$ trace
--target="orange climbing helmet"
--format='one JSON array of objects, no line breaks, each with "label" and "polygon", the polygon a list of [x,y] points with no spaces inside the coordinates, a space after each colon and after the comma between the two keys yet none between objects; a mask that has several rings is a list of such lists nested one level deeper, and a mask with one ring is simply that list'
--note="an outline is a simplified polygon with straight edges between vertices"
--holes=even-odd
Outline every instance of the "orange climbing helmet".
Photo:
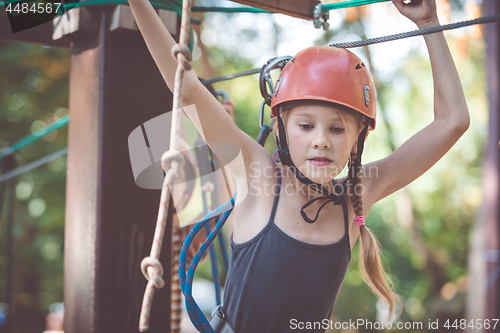
[{"label": "orange climbing helmet", "polygon": [[287,102],[307,100],[324,101],[342,105],[363,114],[370,119],[370,129],[374,129],[376,122],[376,94],[372,77],[362,60],[353,53],[345,49],[328,46],[312,46],[298,53],[283,69],[276,83],[271,102],[272,116],[277,116],[281,104]]}]

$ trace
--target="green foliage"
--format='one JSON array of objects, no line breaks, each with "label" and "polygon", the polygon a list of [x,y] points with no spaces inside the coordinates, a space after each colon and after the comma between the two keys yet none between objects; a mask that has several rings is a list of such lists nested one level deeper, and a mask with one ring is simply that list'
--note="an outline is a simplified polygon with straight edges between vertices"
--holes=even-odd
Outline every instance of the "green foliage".
[{"label": "green foliage", "polygon": [[[63,301],[63,256],[66,160],[63,156],[52,162],[12,179],[15,203],[12,207],[7,207],[3,201],[3,213],[0,220],[0,276],[0,301],[5,301],[8,275],[6,251],[7,237],[12,237],[13,245],[13,266],[11,288],[12,297],[11,310],[11,319],[17,328],[26,331],[40,331],[44,329],[44,318],[51,303]],[[39,45],[0,41],[0,143],[2,148],[10,145],[43,126],[67,114],[68,92],[69,50],[45,47]],[[61,128],[15,153],[15,159],[19,167],[67,146],[67,129]],[[14,210],[13,235],[9,236],[6,232],[7,212],[10,208]],[[29,314],[30,319],[19,317],[23,314]]]}]

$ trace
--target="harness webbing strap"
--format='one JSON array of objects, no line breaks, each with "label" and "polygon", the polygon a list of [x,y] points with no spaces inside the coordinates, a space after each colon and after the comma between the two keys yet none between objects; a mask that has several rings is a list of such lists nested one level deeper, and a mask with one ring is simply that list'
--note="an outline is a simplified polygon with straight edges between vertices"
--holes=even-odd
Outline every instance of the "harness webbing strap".
[{"label": "harness webbing strap", "polygon": [[[192,285],[195,271],[198,264],[203,255],[215,238],[221,229],[235,204],[236,193],[231,199],[223,205],[217,208],[208,214],[199,222],[195,225],[186,238],[182,247],[179,263],[179,277],[181,288],[185,297],[186,305],[190,318],[196,328],[203,333],[214,333],[213,329],[192,297]],[[222,215],[215,227],[201,246],[191,261],[188,271],[186,275],[186,262],[188,250],[199,231],[212,219],[217,216]]]}]

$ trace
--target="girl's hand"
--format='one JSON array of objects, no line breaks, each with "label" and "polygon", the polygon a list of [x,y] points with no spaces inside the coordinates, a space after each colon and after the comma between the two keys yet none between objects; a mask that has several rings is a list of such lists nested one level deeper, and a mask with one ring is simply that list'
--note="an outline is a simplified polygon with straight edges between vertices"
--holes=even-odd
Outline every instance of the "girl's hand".
[{"label": "girl's hand", "polygon": [[235,102],[229,99],[227,99],[222,101],[222,105],[233,121],[234,121],[234,109],[236,105]]},{"label": "girl's hand", "polygon": [[429,27],[439,25],[439,22],[437,17],[436,6],[435,0],[413,0],[407,4],[404,1],[406,0],[392,0],[392,1],[400,13],[415,23],[420,29]]}]

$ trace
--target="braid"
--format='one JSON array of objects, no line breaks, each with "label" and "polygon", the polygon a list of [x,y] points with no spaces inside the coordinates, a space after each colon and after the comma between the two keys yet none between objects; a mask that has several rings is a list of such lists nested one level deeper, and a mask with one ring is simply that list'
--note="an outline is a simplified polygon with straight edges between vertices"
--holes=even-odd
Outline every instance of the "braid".
[{"label": "braid", "polygon": [[349,173],[348,177],[352,192],[353,193],[351,201],[352,201],[354,211],[356,216],[363,216],[363,211],[362,198],[358,194],[356,188],[360,181],[358,175],[359,171],[361,167],[361,159],[357,158],[355,154],[351,154],[351,158],[349,162]]},{"label": "braid", "polygon": [[[400,299],[391,289],[387,283],[386,280],[393,284],[385,272],[380,261],[380,249],[376,239],[364,224],[360,227],[360,243],[359,262],[360,270],[363,279],[377,296],[385,301],[389,306],[390,317],[394,311],[395,305],[395,300],[401,305]],[[364,136],[360,135],[358,142],[362,140],[358,147],[357,156],[352,154],[348,164],[349,173],[347,178],[348,184],[352,192],[351,199],[354,211],[356,216],[363,216],[363,209],[362,198],[358,193],[356,186],[361,183],[359,178],[359,174],[361,167],[361,156],[363,149]]]}]

